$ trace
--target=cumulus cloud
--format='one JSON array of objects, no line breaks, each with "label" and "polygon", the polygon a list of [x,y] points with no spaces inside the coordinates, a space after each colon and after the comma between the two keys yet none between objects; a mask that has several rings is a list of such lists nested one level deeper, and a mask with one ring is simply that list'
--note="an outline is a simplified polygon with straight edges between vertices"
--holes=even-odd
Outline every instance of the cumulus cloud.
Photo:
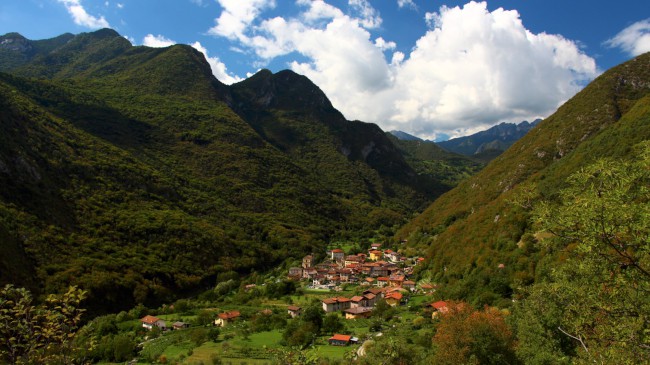
[{"label": "cumulus cloud", "polygon": [[305,11],[295,18],[276,17],[252,22],[240,29],[239,45],[253,52],[264,61],[296,52],[302,56],[302,60],[288,63],[291,69],[308,77],[323,89],[335,106],[349,119],[358,119],[379,124],[385,130],[398,129],[430,138],[443,133],[453,136],[465,135],[503,121],[518,121],[547,116],[580,89],[584,83],[597,75],[595,61],[583,53],[577,44],[558,35],[534,34],[525,28],[517,11],[496,10],[489,12],[485,2],[471,2],[461,7],[441,7],[439,12],[426,14],[424,19],[431,27],[407,54],[397,51],[395,42],[373,37],[364,23],[362,14],[350,15],[322,1],[299,1]]},{"label": "cumulus cloud", "polygon": [[391,41],[386,41],[381,37],[380,37],[375,40],[375,46],[376,46],[383,51],[395,49],[396,47],[396,43]]},{"label": "cumulus cloud", "polygon": [[58,0],[59,3],[63,4],[66,8],[68,12],[72,17],[75,24],[93,29],[102,28],[107,28],[111,26],[109,24],[103,16],[97,17],[90,15],[81,4],[81,0]]},{"label": "cumulus cloud", "polygon": [[646,52],[650,52],[650,18],[635,23],[629,26],[620,32],[614,37],[606,41],[605,44],[610,47],[614,47],[619,48],[626,52],[632,56],[636,56]]},{"label": "cumulus cloud", "polygon": [[356,13],[360,15],[359,20],[360,24],[364,27],[370,29],[378,28],[381,24],[383,20],[376,9],[371,6],[368,0],[349,0],[349,5]]},{"label": "cumulus cloud", "polygon": [[161,35],[154,36],[153,34],[148,34],[144,37],[143,41],[143,45],[146,46],[156,48],[162,48],[170,46],[176,44],[176,42],[165,37]]},{"label": "cumulus cloud", "polygon": [[271,8],[275,7],[275,0],[217,0],[223,10],[220,16],[215,21],[216,25],[208,30],[208,34],[222,36],[231,39],[237,39],[241,41],[246,41],[248,37],[244,33],[249,26],[265,8]]},{"label": "cumulus cloud", "polygon": [[209,57],[207,49],[201,45],[198,41],[190,45],[194,48],[200,52],[204,55],[211,68],[213,75],[219,80],[225,84],[230,84],[238,82],[242,80],[241,78],[235,75],[229,74],[225,65],[218,57]]}]

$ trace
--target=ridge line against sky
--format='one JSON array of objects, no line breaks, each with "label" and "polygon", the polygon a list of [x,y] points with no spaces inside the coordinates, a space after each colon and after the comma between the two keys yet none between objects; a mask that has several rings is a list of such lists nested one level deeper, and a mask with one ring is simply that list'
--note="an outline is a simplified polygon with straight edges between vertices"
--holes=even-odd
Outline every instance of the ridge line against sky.
[{"label": "ridge line against sky", "polygon": [[31,39],[51,38],[66,32],[77,33],[108,27],[113,28],[136,45],[164,47],[177,43],[189,44],[204,54],[217,78],[227,84],[236,82],[262,68],[278,71],[287,68],[306,76],[319,86],[346,117],[375,123],[385,130],[401,130],[427,139],[443,139],[470,134],[502,122],[518,122],[547,116],[604,70],[650,49],[650,8],[635,0],[621,0],[614,5],[607,1],[512,0],[474,1],[363,0],[293,1],[267,0],[4,0],[0,5],[0,34],[18,32]]}]

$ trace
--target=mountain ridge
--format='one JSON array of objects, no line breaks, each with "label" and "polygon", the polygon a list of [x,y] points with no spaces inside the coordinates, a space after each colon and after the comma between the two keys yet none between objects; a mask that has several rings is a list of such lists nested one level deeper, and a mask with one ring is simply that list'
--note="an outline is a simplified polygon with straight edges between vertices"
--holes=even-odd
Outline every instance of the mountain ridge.
[{"label": "mountain ridge", "polygon": [[[331,238],[356,239],[375,235],[377,230],[399,224],[449,187],[441,183],[418,176],[383,132],[374,124],[345,120],[314,83],[288,70],[274,74],[264,71],[250,79],[228,87],[215,79],[203,55],[189,46],[178,45],[157,49],[133,46],[112,30],[81,34],[18,64],[0,63],[0,84],[1,117],[0,180],[5,188],[0,194],[0,235],[10,237],[0,248],[2,255],[23,256],[24,269],[12,262],[0,261],[0,281],[28,285],[38,292],[56,292],[73,283],[89,291],[89,306],[94,313],[133,307],[137,302],[152,306],[212,284],[220,274],[268,269],[288,258],[319,251]],[[11,52],[0,46],[0,60]]]},{"label": "mountain ridge", "polygon": [[[533,128],[541,122],[541,118],[532,122],[524,121],[517,124],[503,122],[487,129],[468,136],[454,138],[446,141],[438,142],[438,145],[452,152],[459,153],[468,156],[474,156],[480,158],[484,155],[483,160],[489,161],[501,152],[505,151],[508,148],[515,142],[521,138]],[[492,152],[489,156],[485,156],[486,152]]]}]

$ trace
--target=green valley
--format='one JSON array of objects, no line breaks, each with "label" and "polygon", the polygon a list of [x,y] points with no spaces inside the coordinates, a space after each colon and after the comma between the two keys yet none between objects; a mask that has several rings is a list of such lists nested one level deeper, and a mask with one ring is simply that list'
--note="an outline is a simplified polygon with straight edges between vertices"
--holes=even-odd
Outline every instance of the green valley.
[{"label": "green valley", "polygon": [[[293,71],[272,72],[264,69],[230,86],[217,81],[203,53],[183,44],[160,48],[134,46],[114,30],[103,30],[33,42],[14,32],[0,38],[0,285],[0,361],[12,364],[160,363],[167,364],[641,364],[650,356],[650,116],[650,54],[644,54],[603,73],[563,105],[499,155],[465,156],[450,152],[429,141],[399,138],[368,122],[346,120],[317,85]],[[500,145],[487,141],[481,152]]]}]

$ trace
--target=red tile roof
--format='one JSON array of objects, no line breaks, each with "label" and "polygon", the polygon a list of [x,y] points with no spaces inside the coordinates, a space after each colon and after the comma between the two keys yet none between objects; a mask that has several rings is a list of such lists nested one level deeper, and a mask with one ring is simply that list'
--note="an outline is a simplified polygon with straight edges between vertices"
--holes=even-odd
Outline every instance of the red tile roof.
[{"label": "red tile roof", "polygon": [[290,311],[297,311],[301,310],[301,308],[297,306],[289,306],[286,308]]},{"label": "red tile roof", "polygon": [[340,341],[349,342],[352,336],[351,335],[347,335],[335,334],[333,336],[329,338],[330,341],[334,340],[336,341]]},{"label": "red tile roof", "polygon": [[154,316],[148,315],[144,317],[140,320],[140,321],[147,324],[153,324],[159,321],[160,319]]},{"label": "red tile roof", "polygon": [[444,301],[438,301],[431,304],[429,305],[431,306],[438,310],[442,309],[443,308],[447,307],[447,303]]},{"label": "red tile roof", "polygon": [[391,292],[386,295],[386,299],[392,299],[401,300],[403,296],[400,292]]}]

